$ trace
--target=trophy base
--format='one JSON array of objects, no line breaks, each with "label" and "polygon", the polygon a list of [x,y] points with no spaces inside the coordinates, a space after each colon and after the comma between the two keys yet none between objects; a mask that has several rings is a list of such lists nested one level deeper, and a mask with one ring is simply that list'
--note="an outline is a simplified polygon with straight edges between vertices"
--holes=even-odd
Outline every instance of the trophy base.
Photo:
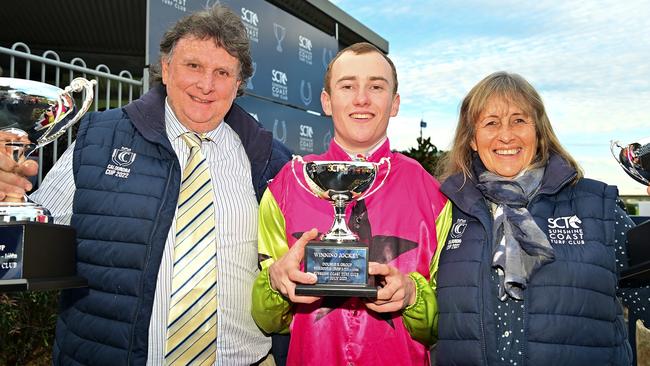
[{"label": "trophy base", "polygon": [[316,284],[310,285],[298,285],[295,291],[297,295],[359,297],[376,298],[377,289],[374,285],[374,276],[368,276],[368,248],[365,244],[355,241],[339,243],[335,241],[311,241],[305,246],[304,265],[305,272],[315,273],[318,279]]},{"label": "trophy base", "polygon": [[650,219],[629,230],[627,234],[628,244],[628,249],[629,267],[620,273],[619,284],[623,287],[633,287],[650,284]]},{"label": "trophy base", "polygon": [[0,292],[32,291],[37,291],[58,289],[75,288],[87,287],[87,280],[78,276],[71,277],[41,278],[5,280],[0,280]]},{"label": "trophy base", "polygon": [[374,286],[369,285],[353,287],[354,286],[320,284],[313,285],[297,285],[295,289],[296,295],[307,296],[317,296],[340,297],[356,297],[374,299],[376,298],[378,289]]},{"label": "trophy base", "polygon": [[76,275],[76,249],[75,230],[68,226],[31,222],[12,222],[10,223],[0,223],[0,291],[23,291],[57,289],[73,287],[85,287],[88,281]]},{"label": "trophy base", "polygon": [[37,204],[30,202],[0,202],[0,223],[8,223],[28,221],[31,222],[39,222],[44,223],[51,222],[51,216],[48,210]]}]

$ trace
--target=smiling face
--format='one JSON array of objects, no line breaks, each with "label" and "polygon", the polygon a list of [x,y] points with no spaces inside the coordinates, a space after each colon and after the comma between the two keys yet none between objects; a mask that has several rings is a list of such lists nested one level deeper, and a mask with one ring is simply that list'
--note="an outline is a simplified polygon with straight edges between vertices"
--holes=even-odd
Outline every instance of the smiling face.
[{"label": "smiling face", "polygon": [[175,45],[171,55],[167,56],[161,63],[163,84],[165,84],[169,103],[179,121],[190,130],[199,133],[207,132],[216,128],[230,108],[236,96],[239,83],[239,63],[238,59],[230,55],[224,48],[218,47],[212,39],[199,39],[192,36],[188,36],[180,39]]},{"label": "smiling face", "polygon": [[335,140],[347,151],[358,153],[364,153],[385,137],[388,124],[390,117],[396,116],[399,109],[400,98],[398,94],[393,92],[395,84],[391,67],[381,54],[374,52],[356,54],[351,51],[346,51],[338,57],[331,67],[330,93],[323,91],[321,95],[321,103],[326,114],[332,116],[335,132]]},{"label": "smiling face", "polygon": [[491,97],[475,123],[475,135],[470,144],[473,150],[478,152],[480,158],[487,170],[506,178],[513,178],[526,168],[532,163],[537,151],[537,138],[534,120],[523,110],[513,103],[500,97]]}]

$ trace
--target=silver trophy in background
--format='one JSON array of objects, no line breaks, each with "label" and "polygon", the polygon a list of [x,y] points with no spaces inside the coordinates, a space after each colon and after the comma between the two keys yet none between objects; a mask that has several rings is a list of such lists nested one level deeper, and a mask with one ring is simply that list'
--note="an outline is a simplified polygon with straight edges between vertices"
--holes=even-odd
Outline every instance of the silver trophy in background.
[{"label": "silver trophy in background", "polygon": [[[648,239],[650,236],[650,219],[643,222],[637,222],[636,226],[627,231],[627,245],[628,267],[621,271],[619,278],[622,287],[634,287],[647,286],[650,282],[650,243]],[[622,144],[618,141],[611,141],[610,149],[615,159],[627,174],[638,182],[646,186],[650,186],[650,136],[626,145]],[[636,216],[637,221],[647,219],[642,216]]]},{"label": "silver trophy in background", "polygon": [[[26,197],[7,197],[0,205],[0,291],[53,289],[86,286],[86,280],[76,276],[76,254],[75,231],[72,227],[53,224],[48,210],[40,205],[28,201]],[[83,78],[76,78],[64,89],[40,82],[14,78],[0,78],[0,152],[20,163],[30,156],[35,150],[54,141],[63,134],[87,112],[93,100],[95,80],[89,81]],[[80,108],[76,108],[73,93],[84,91],[85,96]]]},{"label": "silver trophy in background", "polygon": [[638,182],[645,185],[650,185],[650,137],[623,146],[619,141],[611,141],[610,149],[615,159],[627,174]]},{"label": "silver trophy in background", "polygon": [[[57,87],[44,83],[28,80],[12,78],[0,78],[0,140],[1,152],[11,156],[17,162],[23,161],[37,149],[54,141],[63,134],[86,113],[92,102],[94,92],[93,87],[95,82],[80,78],[73,79],[71,84],[63,90]],[[47,210],[36,204],[28,202],[25,198],[8,200],[14,202],[0,202],[0,222],[26,221],[47,222],[51,221]],[[76,110],[72,93],[85,91],[85,98],[80,109]]]},{"label": "silver trophy in background", "polygon": [[[298,295],[356,297],[376,298],[377,289],[372,278],[368,276],[368,246],[360,242],[358,236],[351,231],[345,221],[345,209],[352,201],[365,199],[379,190],[383,185],[390,172],[390,160],[384,157],[378,163],[363,161],[319,161],[305,162],[300,156],[295,156],[292,161],[292,171],[299,185],[312,195],[330,202],[334,208],[334,221],[329,231],[316,240],[311,241],[305,246],[304,263],[304,271],[316,274],[318,279],[315,285],[297,285],[295,290]],[[387,165],[386,173],[380,183],[375,186],[373,184],[378,176],[380,166]],[[296,174],[295,165],[296,161],[302,164],[302,175],[307,187],[302,183],[302,179]]]}]

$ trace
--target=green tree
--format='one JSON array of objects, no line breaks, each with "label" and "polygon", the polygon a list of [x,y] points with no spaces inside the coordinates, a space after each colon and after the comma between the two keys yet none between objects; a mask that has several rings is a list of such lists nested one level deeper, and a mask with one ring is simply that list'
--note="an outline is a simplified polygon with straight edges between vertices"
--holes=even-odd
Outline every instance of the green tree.
[{"label": "green tree", "polygon": [[0,293],[0,365],[23,365],[38,366],[51,364],[52,344],[56,319],[56,311],[59,291],[44,291],[42,292],[28,292]]},{"label": "green tree", "polygon": [[417,148],[413,148],[413,147],[406,151],[402,151],[401,153],[416,160],[431,174],[435,176],[437,165],[442,157],[447,153],[443,151],[439,151],[435,145],[431,141],[430,137],[425,138],[421,137],[417,137]]}]

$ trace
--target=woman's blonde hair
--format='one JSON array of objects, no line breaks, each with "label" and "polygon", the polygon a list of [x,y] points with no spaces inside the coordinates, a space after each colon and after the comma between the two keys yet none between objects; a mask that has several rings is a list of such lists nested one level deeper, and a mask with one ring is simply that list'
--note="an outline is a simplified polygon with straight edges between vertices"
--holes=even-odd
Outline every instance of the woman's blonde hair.
[{"label": "woman's blonde hair", "polygon": [[533,119],[535,126],[537,141],[537,151],[532,163],[533,167],[546,165],[551,153],[556,153],[568,162],[577,172],[576,181],[583,176],[582,170],[577,163],[561,145],[553,130],[540,96],[530,83],[517,74],[500,71],[489,75],[474,86],[463,100],[460,109],[458,122],[451,150],[445,156],[438,166],[439,177],[442,182],[450,176],[462,172],[465,180],[472,177],[472,161],[473,151],[470,145],[475,136],[475,123],[492,97],[501,98],[519,107]]}]

